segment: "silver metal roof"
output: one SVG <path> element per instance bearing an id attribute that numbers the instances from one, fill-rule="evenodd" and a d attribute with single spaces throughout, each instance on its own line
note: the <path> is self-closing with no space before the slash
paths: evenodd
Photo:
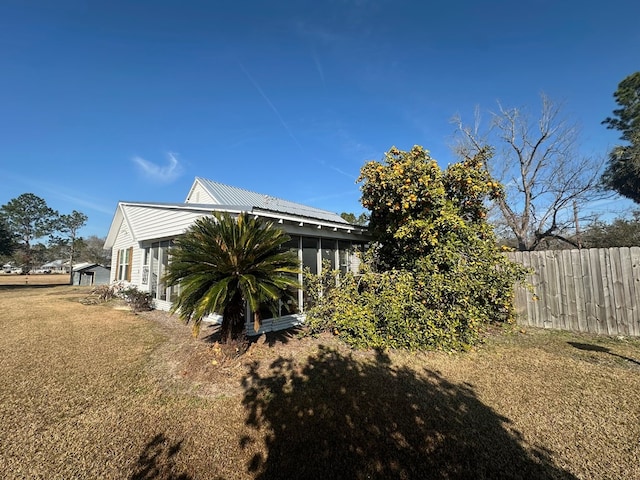
<path id="1" fill-rule="evenodd" d="M 202 178 L 197 177 L 197 179 L 210 195 L 218 201 L 220 205 L 246 205 L 263 210 L 294 215 L 337 223 L 350 224 L 336 213 L 304 205 L 268 195 L 262 194 L 223 184 Z"/>

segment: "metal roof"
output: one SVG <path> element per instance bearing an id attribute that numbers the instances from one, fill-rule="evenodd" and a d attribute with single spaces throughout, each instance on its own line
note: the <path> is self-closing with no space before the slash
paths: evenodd
<path id="1" fill-rule="evenodd" d="M 220 205 L 245 205 L 267 211 L 277 212 L 349 225 L 349 223 L 336 213 L 304 205 L 268 195 L 258 193 L 208 180 L 197 176 L 196 178 L 212 197 L 218 201 Z"/>

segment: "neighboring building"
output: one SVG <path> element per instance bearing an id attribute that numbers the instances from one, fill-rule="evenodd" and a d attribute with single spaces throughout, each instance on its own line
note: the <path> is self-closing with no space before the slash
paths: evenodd
<path id="1" fill-rule="evenodd" d="M 178 288 L 165 286 L 161 280 L 169 261 L 167 253 L 173 239 L 180 235 L 199 218 L 209 215 L 214 211 L 235 214 L 246 212 L 277 224 L 292 237 L 287 247 L 297 251 L 300 262 L 314 273 L 320 272 L 323 261 L 328 261 L 334 269 L 358 271 L 359 261 L 353 250 L 361 249 L 368 239 L 366 230 L 362 227 L 349 224 L 337 214 L 312 207 L 226 185 L 196 177 L 184 203 L 119 202 L 105 244 L 105 249 L 112 249 L 111 281 L 127 281 L 139 288 L 152 294 L 156 309 L 168 310 L 177 297 Z M 266 331 L 277 330 L 302 322 L 304 318 L 303 312 L 283 305 L 280 318 L 274 319 L 264 319 L 259 333 Z M 254 333 L 250 313 L 247 308 L 247 327 L 249 334 Z M 303 306 L 304 292 L 298 291 L 298 305 Z"/>
<path id="2" fill-rule="evenodd" d="M 85 262 L 73 266 L 73 278 L 72 285 L 82 285 L 87 286 L 107 284 L 110 282 L 110 268 L 98 264 Z"/>
<path id="3" fill-rule="evenodd" d="M 50 273 L 69 273 L 69 264 L 68 260 L 63 260 L 59 259 L 45 264 L 41 266 L 38 270 L 42 271 L 46 271 Z"/>

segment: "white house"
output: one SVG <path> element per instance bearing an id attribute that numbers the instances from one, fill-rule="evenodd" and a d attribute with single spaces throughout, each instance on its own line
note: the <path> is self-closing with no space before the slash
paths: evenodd
<path id="1" fill-rule="evenodd" d="M 368 240 L 367 232 L 363 227 L 350 224 L 341 218 L 338 214 L 196 177 L 184 203 L 119 202 L 105 242 L 105 249 L 112 249 L 112 264 L 110 281 L 127 281 L 141 290 L 151 292 L 157 309 L 168 310 L 177 297 L 178 288 L 165 286 L 162 279 L 169 260 L 167 253 L 173 239 L 180 235 L 199 218 L 210 214 L 214 211 L 235 214 L 247 212 L 278 225 L 292 237 L 287 246 L 297 252 L 301 265 L 316 273 L 321 271 L 323 261 L 328 261 L 334 269 L 358 271 L 358 258 L 354 252 L 362 247 Z M 279 318 L 264 319 L 259 333 L 286 328 L 303 321 L 304 291 L 298 291 L 298 309 L 283 304 Z M 251 312 L 247 311 L 247 328 L 249 334 L 254 333 Z"/>

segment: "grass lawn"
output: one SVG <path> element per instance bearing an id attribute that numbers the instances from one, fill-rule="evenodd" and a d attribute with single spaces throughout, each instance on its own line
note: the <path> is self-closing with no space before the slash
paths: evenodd
<path id="1" fill-rule="evenodd" d="M 224 360 L 213 342 L 215 330 L 203 327 L 199 339 L 190 337 L 190 329 L 161 311 L 136 315 L 112 306 L 81 304 L 90 291 L 84 287 L 31 285 L 0 286 L 0 470 L 5 478 L 223 479 L 508 478 L 640 478 L 640 341 L 534 330 L 491 333 L 483 346 L 465 354 L 350 351 L 330 336 L 304 340 L 289 332 L 259 338 L 240 359 Z"/>

